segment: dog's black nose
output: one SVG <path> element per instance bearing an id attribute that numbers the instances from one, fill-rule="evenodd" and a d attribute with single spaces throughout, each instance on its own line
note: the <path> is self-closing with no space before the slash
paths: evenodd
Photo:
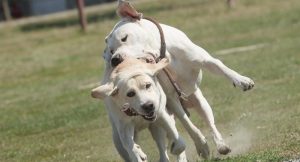
<path id="1" fill-rule="evenodd" d="M 123 59 L 120 54 L 116 54 L 111 60 L 111 65 L 114 67 L 121 63 L 123 60 Z"/>
<path id="2" fill-rule="evenodd" d="M 151 102 L 146 102 L 145 104 L 141 104 L 143 105 L 141 106 L 143 110 L 147 113 L 149 113 L 153 112 L 155 108 L 153 103 Z"/>

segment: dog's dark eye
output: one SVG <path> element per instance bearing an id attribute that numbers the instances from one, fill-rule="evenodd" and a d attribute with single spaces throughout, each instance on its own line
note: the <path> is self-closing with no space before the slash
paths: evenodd
<path id="1" fill-rule="evenodd" d="M 146 85 L 146 89 L 149 89 L 151 87 L 151 83 L 147 83 Z"/>
<path id="2" fill-rule="evenodd" d="M 128 37 L 128 35 L 127 35 L 121 39 L 122 42 L 126 42 L 126 41 Z"/>
<path id="3" fill-rule="evenodd" d="M 134 97 L 135 96 L 135 92 L 133 91 L 131 91 L 127 93 L 127 97 Z"/>
<path id="4" fill-rule="evenodd" d="M 109 51 L 111 52 L 112 55 L 114 52 L 114 50 Z"/>

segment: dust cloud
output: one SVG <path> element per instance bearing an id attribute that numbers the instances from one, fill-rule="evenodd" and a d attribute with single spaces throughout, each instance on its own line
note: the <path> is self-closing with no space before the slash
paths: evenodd
<path id="1" fill-rule="evenodd" d="M 230 136 L 225 138 L 226 143 L 230 146 L 231 150 L 231 152 L 229 155 L 229 156 L 233 156 L 242 154 L 247 152 L 251 147 L 253 143 L 254 137 L 254 132 L 249 129 L 242 127 L 238 127 L 234 129 Z"/>

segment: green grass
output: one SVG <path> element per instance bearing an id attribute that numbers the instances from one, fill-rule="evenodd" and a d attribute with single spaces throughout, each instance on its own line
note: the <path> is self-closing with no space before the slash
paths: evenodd
<path id="1" fill-rule="evenodd" d="M 233 151 L 231 156 L 223 156 L 217 155 L 213 144 L 211 146 L 213 157 L 211 161 L 278 161 L 300 158 L 300 45 L 300 1 L 296 0 L 277 1 L 271 0 L 238 0 L 236 8 L 229 10 L 225 5 L 224 1 L 212 0 L 167 0 L 163 1 L 146 1 L 135 6 L 146 15 L 156 18 L 161 22 L 177 27 L 186 32 L 192 40 L 212 53 L 212 55 L 222 60 L 225 64 L 243 74 L 252 77 L 256 84 L 254 89 L 246 93 L 234 88 L 228 81 L 221 77 L 215 76 L 205 71 L 201 87 L 206 97 L 213 108 L 218 128 L 232 147 Z M 81 33 L 76 23 L 76 16 L 71 16 L 67 19 L 57 19 L 20 25 L 4 25 L 0 29 L 0 161 L 10 162 L 19 161 L 25 162 L 60 161 L 121 161 L 112 143 L 111 129 L 107 114 L 102 103 L 90 97 L 90 88 L 83 88 L 90 84 L 98 82 L 102 76 L 103 62 L 101 55 L 104 48 L 104 39 L 118 19 L 114 14 L 114 7 L 109 7 L 89 15 L 90 24 L 87 33 Z M 158 156 L 156 147 L 148 132 L 144 131 L 140 136 L 141 145 L 151 161 L 156 161 Z M 268 43 L 265 48 L 222 56 L 215 55 L 214 51 L 252 44 Z M 178 126 L 188 145 L 187 153 L 192 160 L 198 160 L 194 146 L 179 123 Z M 192 119 L 203 131 L 211 142 L 211 137 L 208 129 L 201 118 L 194 113 Z"/>

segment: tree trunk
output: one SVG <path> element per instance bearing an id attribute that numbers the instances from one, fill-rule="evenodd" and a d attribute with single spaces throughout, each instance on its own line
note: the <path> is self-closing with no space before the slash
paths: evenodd
<path id="1" fill-rule="evenodd" d="M 235 6 L 235 0 L 227 0 L 228 7 L 230 8 L 234 8 Z"/>
<path id="2" fill-rule="evenodd" d="M 87 23 L 86 17 L 84 13 L 84 0 L 77 0 L 77 5 L 79 17 L 81 27 L 83 31 L 86 31 Z"/>
<path id="3" fill-rule="evenodd" d="M 11 20 L 11 15 L 9 6 L 8 1 L 9 0 L 1 0 L 3 8 L 5 20 L 7 21 Z"/>

